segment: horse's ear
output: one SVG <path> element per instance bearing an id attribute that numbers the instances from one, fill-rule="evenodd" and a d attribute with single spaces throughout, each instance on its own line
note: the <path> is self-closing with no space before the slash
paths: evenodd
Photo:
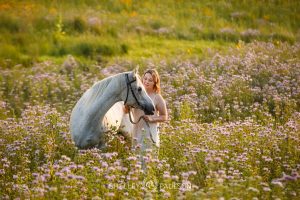
<path id="1" fill-rule="evenodd" d="M 136 75 L 138 75 L 139 66 L 137 66 L 133 71 L 133 76 L 135 79 Z"/>

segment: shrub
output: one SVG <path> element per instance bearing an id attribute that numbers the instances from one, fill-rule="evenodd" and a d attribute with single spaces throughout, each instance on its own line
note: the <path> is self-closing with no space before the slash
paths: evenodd
<path id="1" fill-rule="evenodd" d="M 22 23 L 22 19 L 16 17 L 12 15 L 4 14 L 6 13 L 1 13 L 0 16 L 0 30 L 4 31 L 8 31 L 12 33 L 20 32 L 21 30 L 24 31 L 24 29 L 25 23 Z"/>

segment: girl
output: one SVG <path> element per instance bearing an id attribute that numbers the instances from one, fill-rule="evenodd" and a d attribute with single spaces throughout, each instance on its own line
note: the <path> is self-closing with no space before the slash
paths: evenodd
<path id="1" fill-rule="evenodd" d="M 133 117 L 136 122 L 141 117 L 143 118 L 136 124 L 134 124 L 133 133 L 133 147 L 139 147 L 143 151 L 146 149 L 152 149 L 152 145 L 159 147 L 160 143 L 159 138 L 159 129 L 158 131 L 159 122 L 163 122 L 168 120 L 168 115 L 165 101 L 160 93 L 160 78 L 158 72 L 154 69 L 146 70 L 142 78 L 142 81 L 148 95 L 152 100 L 155 106 L 155 110 L 154 115 L 145 115 L 143 111 L 139 109 L 132 109 Z M 129 112 L 129 108 L 125 107 L 125 112 Z"/>

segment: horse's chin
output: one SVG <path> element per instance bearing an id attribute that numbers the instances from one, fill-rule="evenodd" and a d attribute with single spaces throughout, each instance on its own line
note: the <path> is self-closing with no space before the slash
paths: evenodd
<path id="1" fill-rule="evenodd" d="M 146 110 L 144 111 L 146 115 L 154 115 L 154 113 L 155 112 Z"/>
<path id="2" fill-rule="evenodd" d="M 143 106 L 130 106 L 130 107 L 138 109 L 143 110 L 146 115 L 154 115 L 154 112 L 155 110 L 153 106 L 147 106 L 141 105 Z"/>
<path id="3" fill-rule="evenodd" d="M 154 106 L 150 104 L 151 105 L 148 104 L 143 107 L 145 109 L 143 109 L 146 115 L 154 115 L 154 110 L 155 112 Z"/>

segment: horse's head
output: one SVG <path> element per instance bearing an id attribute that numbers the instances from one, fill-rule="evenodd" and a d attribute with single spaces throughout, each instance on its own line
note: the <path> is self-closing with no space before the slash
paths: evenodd
<path id="1" fill-rule="evenodd" d="M 149 96 L 148 95 L 138 74 L 136 70 L 128 73 L 125 73 L 125 82 L 127 86 L 125 92 L 123 92 L 124 101 L 126 105 L 128 105 L 132 107 L 138 108 L 144 111 L 146 115 L 153 115 L 154 113 L 154 106 L 153 102 Z"/>

